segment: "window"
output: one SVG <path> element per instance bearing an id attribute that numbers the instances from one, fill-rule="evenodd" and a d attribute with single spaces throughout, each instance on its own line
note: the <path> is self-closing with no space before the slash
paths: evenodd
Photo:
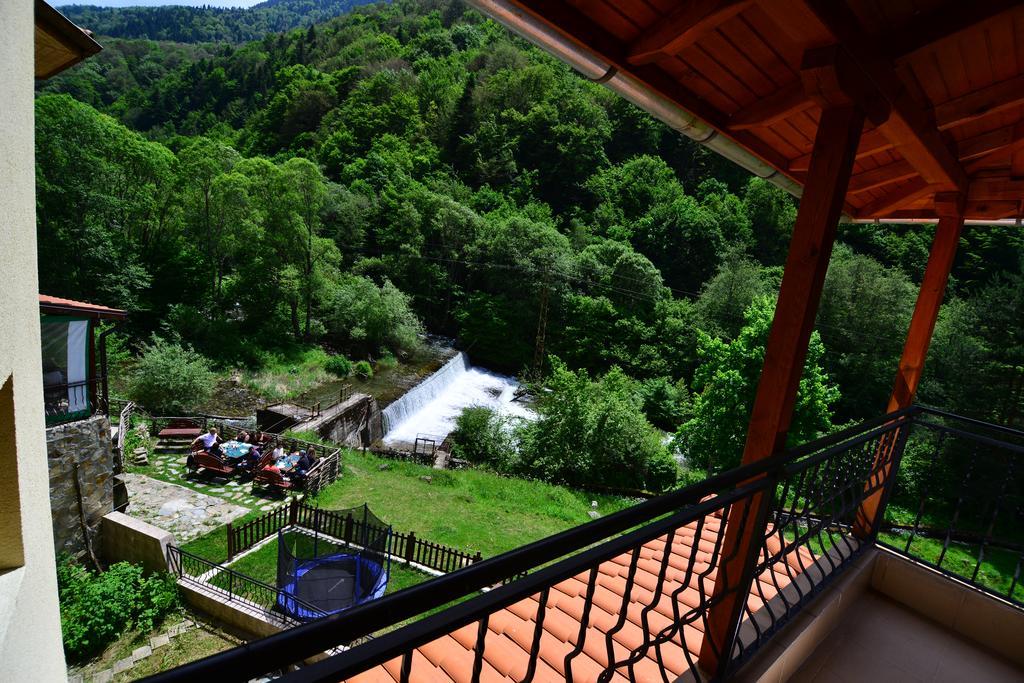
<path id="1" fill-rule="evenodd" d="M 89 320 L 56 316 L 44 316 L 41 323 L 42 365 L 46 419 L 48 424 L 89 416 L 91 412 L 90 396 L 91 388 L 88 380 L 89 352 Z"/>

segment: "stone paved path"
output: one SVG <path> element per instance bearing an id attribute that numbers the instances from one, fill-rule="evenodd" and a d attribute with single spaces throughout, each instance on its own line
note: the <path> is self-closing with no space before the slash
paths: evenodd
<path id="1" fill-rule="evenodd" d="M 249 512 L 247 508 L 215 495 L 209 495 L 181 486 L 164 482 L 141 474 L 127 473 L 123 475 L 129 494 L 130 505 L 127 512 L 132 516 L 143 520 L 173 534 L 179 544 L 183 544 Z"/>

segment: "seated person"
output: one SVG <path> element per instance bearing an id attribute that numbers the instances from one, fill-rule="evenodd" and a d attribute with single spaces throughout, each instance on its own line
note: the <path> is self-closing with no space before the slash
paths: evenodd
<path id="1" fill-rule="evenodd" d="M 220 458 L 221 454 L 220 443 L 224 440 L 219 436 L 217 428 L 211 426 L 206 434 L 202 434 L 194 439 L 191 445 L 194 446 L 200 443 L 207 452 Z"/>
<path id="2" fill-rule="evenodd" d="M 295 465 L 293 477 L 300 480 L 304 480 L 308 472 L 312 468 L 316 461 L 315 449 L 311 446 L 308 450 L 300 452 L 299 459 Z"/>
<path id="3" fill-rule="evenodd" d="M 287 456 L 287 454 L 283 446 L 279 443 L 277 443 L 276 446 L 272 452 L 272 460 L 271 464 L 276 465 L 277 461 Z"/>
<path id="4" fill-rule="evenodd" d="M 250 436 L 248 432 L 243 430 L 236 436 L 235 441 L 239 442 L 244 444 L 251 443 Z"/>

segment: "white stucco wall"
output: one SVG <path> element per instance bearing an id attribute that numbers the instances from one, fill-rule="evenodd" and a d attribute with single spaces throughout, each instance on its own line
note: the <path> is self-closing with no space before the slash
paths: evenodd
<path id="1" fill-rule="evenodd" d="M 0 505 L 0 541 L 0 681 L 66 681 L 63 650 L 61 644 L 48 487 L 48 476 L 42 396 L 35 230 L 33 89 L 34 85 L 34 4 L 26 0 L 0 0 L 0 27 L 4 27 L 0 48 L 0 251 L 0 387 L 13 378 L 13 425 L 9 410 L 0 409 L 0 437 L 1 461 L 8 466 L 0 476 L 0 498 L 19 501 L 20 511 Z M 15 446 L 13 455 L 8 449 L 12 440 Z M 23 552 L 17 553 L 18 535 Z"/>

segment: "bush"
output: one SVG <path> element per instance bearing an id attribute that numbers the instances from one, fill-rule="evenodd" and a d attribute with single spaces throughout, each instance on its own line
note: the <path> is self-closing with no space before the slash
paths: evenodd
<path id="1" fill-rule="evenodd" d="M 423 330 L 420 322 L 412 311 L 409 297 L 387 280 L 380 286 L 363 276 L 345 276 L 330 296 L 325 322 L 328 336 L 337 345 L 360 353 L 375 354 L 385 350 L 395 353 L 414 350 L 419 344 L 419 336 Z"/>
<path id="2" fill-rule="evenodd" d="M 377 370 L 392 369 L 398 366 L 398 360 L 394 355 L 386 352 L 376 362 Z"/>
<path id="3" fill-rule="evenodd" d="M 151 344 L 144 344 L 142 356 L 133 371 L 129 383 L 129 394 L 130 398 L 155 414 L 171 415 L 194 412 L 211 397 L 216 376 L 210 369 L 208 361 L 202 356 L 190 349 L 155 338 Z"/>
<path id="4" fill-rule="evenodd" d="M 101 575 L 91 572 L 64 556 L 58 564 L 58 586 L 65 653 L 69 660 L 78 661 L 98 653 L 128 628 L 136 628 L 144 632 L 152 631 L 179 602 L 176 582 L 171 575 L 164 573 L 145 576 L 141 566 L 124 562 L 116 563 Z"/>
<path id="5" fill-rule="evenodd" d="M 602 378 L 591 380 L 584 371 L 572 372 L 556 357 L 551 357 L 552 372 L 545 383 L 545 391 L 539 393 L 537 422 L 525 424 L 518 432 L 521 453 L 520 474 L 579 487 L 604 487 L 661 491 L 674 485 L 678 468 L 662 442 L 662 436 L 646 419 L 642 410 L 643 403 L 638 383 L 615 366 Z"/>
<path id="6" fill-rule="evenodd" d="M 324 365 L 326 371 L 337 377 L 342 378 L 348 377 L 351 373 L 353 364 L 349 359 L 341 355 L 331 355 L 326 361 Z"/>
<path id="7" fill-rule="evenodd" d="M 368 361 L 362 360 L 355 363 L 353 371 L 355 375 L 361 379 L 366 380 L 373 377 L 373 369 Z"/>
<path id="8" fill-rule="evenodd" d="M 501 471 L 508 471 L 514 469 L 517 456 L 514 431 L 508 417 L 499 414 L 489 408 L 481 406 L 471 406 L 463 410 L 456 420 L 456 429 L 451 433 L 452 447 L 452 455 L 475 464 L 489 464 Z"/>

